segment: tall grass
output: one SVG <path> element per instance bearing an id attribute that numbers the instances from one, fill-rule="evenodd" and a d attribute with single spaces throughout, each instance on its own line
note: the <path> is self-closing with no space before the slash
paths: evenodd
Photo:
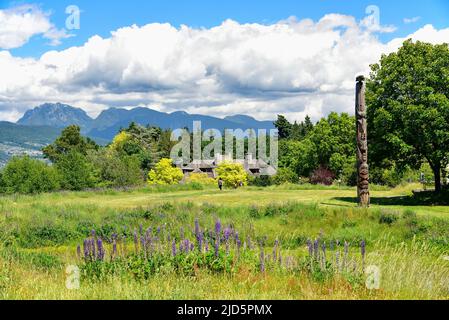
<path id="1" fill-rule="evenodd" d="M 449 219 L 417 215 L 412 209 L 402 210 L 382 207 L 367 210 L 354 207 L 322 206 L 315 203 L 292 201 L 258 201 L 257 195 L 277 197 L 281 186 L 259 192 L 255 187 L 242 191 L 254 196 L 255 203 L 249 204 L 236 198 L 232 204 L 223 204 L 220 199 L 234 192 L 217 194 L 216 189 L 180 189 L 174 193 L 170 188 L 158 190 L 99 191 L 92 193 L 65 193 L 35 196 L 11 196 L 0 198 L 0 298 L 7 299 L 407 299 L 449 299 L 449 262 L 445 257 L 449 256 Z M 213 226 L 218 218 L 226 226 L 231 226 L 237 230 L 241 239 L 252 238 L 256 244 L 261 239 L 266 240 L 265 255 L 271 255 L 277 239 L 283 257 L 291 256 L 298 262 L 294 271 L 268 266 L 267 272 L 260 272 L 260 251 L 259 247 L 231 273 L 212 271 L 208 268 L 198 268 L 192 273 L 179 272 L 174 268 L 167 267 L 144 278 L 136 278 L 130 273 L 107 273 L 100 279 L 83 278 L 79 290 L 67 290 L 65 286 L 65 266 L 73 264 L 83 266 L 77 257 L 76 246 L 95 229 L 98 236 L 106 240 L 116 233 L 128 237 L 128 253 L 133 251 L 132 237 L 134 229 L 164 226 L 179 233 L 182 226 L 186 232 L 195 229 L 195 218 L 203 226 Z M 355 261 L 360 268 L 359 246 L 362 240 L 366 241 L 366 265 L 377 265 L 381 271 L 380 290 L 368 290 L 365 285 L 366 276 L 336 271 L 329 276 L 316 273 L 302 262 L 309 256 L 307 242 L 317 238 L 326 244 L 347 242 L 349 252 L 358 257 Z M 130 205 L 120 206 L 124 198 Z M 177 201 L 182 194 L 184 201 Z M 335 251 L 331 251 L 335 261 Z"/>

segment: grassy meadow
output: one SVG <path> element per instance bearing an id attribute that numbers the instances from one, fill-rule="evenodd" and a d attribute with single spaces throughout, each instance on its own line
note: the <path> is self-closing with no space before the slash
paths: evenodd
<path id="1" fill-rule="evenodd" d="M 411 200 L 411 192 L 419 185 L 409 185 L 393 189 L 373 187 L 371 209 L 359 209 L 354 201 L 355 189 L 347 187 L 285 186 L 260 188 L 252 187 L 220 192 L 213 187 L 181 185 L 173 187 L 55 193 L 32 196 L 5 196 L 0 198 L 0 299 L 449 299 L 449 206 L 429 205 Z M 106 261 L 85 262 L 82 242 L 92 234 L 93 229 L 96 237 L 104 240 Z M 210 240 L 211 248 L 203 247 L 201 254 L 195 249 L 182 253 L 178 242 L 187 237 L 194 246 L 198 226 L 204 231 L 203 245 Z M 75 290 L 66 289 L 68 265 L 80 266 L 80 287 Z M 135 233 L 142 237 L 146 229 L 151 235 L 151 257 L 136 249 Z M 367 266 L 376 266 L 380 272 L 378 289 L 367 289 Z M 311 243 L 319 239 L 319 260 L 310 254 Z M 215 251 L 217 220 L 221 225 L 220 247 Z M 366 243 L 366 254 L 361 253 L 361 242 Z M 227 230 L 231 230 L 236 239 L 228 239 Z M 174 240 L 177 254 L 170 254 Z"/>

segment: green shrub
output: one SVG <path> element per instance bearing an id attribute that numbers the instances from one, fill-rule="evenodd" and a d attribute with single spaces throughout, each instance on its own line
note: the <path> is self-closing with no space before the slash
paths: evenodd
<path id="1" fill-rule="evenodd" d="M 379 219 L 379 223 L 382 224 L 392 225 L 393 224 L 398 220 L 398 215 L 393 213 L 386 212 L 382 212 L 380 215 Z"/>
<path id="2" fill-rule="evenodd" d="M 252 177 L 248 177 L 248 184 L 252 186 L 264 187 L 271 186 L 273 182 L 270 176 L 262 176 L 256 177 L 250 176 Z"/>
<path id="3" fill-rule="evenodd" d="M 122 155 L 112 149 L 104 149 L 97 151 L 90 151 L 88 155 L 88 159 L 93 165 L 97 182 L 97 186 L 102 187 L 116 187 L 135 186 L 143 183 L 143 175 L 140 166 L 140 161 L 137 156 L 132 156 Z"/>
<path id="4" fill-rule="evenodd" d="M 223 162 L 216 168 L 217 176 L 222 179 L 226 187 L 235 188 L 239 187 L 239 184 L 247 185 L 248 175 L 242 165 L 238 163 Z"/>
<path id="5" fill-rule="evenodd" d="M 38 226 L 34 226 L 23 230 L 19 237 L 19 245 L 25 248 L 34 248 L 42 246 L 46 246 L 61 245 L 66 243 L 72 239 L 76 239 L 79 235 L 71 230 L 67 227 L 60 225 L 56 225 L 48 224 L 46 225 Z"/>
<path id="6" fill-rule="evenodd" d="M 216 184 L 216 180 L 212 178 L 209 177 L 207 173 L 191 173 L 186 179 L 186 183 L 193 183 L 203 185 L 214 185 Z"/>
<path id="7" fill-rule="evenodd" d="M 50 166 L 43 162 L 38 160 L 32 159 L 28 156 L 22 157 L 14 157 L 11 159 L 3 170 L 1 176 L 0 191 L 8 194 L 17 193 L 30 194 L 54 191 L 60 188 L 60 176 L 54 167 Z"/>
<path id="8" fill-rule="evenodd" d="M 182 180 L 183 176 L 182 170 L 178 168 L 173 166 L 173 159 L 163 158 L 156 164 L 155 168 L 150 171 L 148 177 L 148 183 L 151 185 L 169 185 L 178 184 Z"/>
<path id="9" fill-rule="evenodd" d="M 299 179 L 298 176 L 292 169 L 288 168 L 279 168 L 276 175 L 271 178 L 274 184 L 279 185 L 287 183 L 298 183 Z"/>

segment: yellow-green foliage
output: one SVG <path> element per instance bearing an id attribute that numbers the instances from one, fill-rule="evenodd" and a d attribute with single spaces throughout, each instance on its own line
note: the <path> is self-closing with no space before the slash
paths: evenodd
<path id="1" fill-rule="evenodd" d="M 248 176 L 244 168 L 241 164 L 237 163 L 223 162 L 216 168 L 217 176 L 223 180 L 225 186 L 230 187 L 237 188 L 240 183 L 247 186 Z"/>
<path id="2" fill-rule="evenodd" d="M 154 169 L 149 172 L 149 176 L 148 183 L 152 185 L 171 185 L 179 183 L 182 180 L 183 176 L 182 170 L 173 166 L 172 159 L 162 158 L 156 165 Z"/>
<path id="3" fill-rule="evenodd" d="M 121 132 L 115 136 L 110 146 L 111 149 L 116 150 L 120 150 L 123 146 L 131 137 L 131 135 L 125 131 L 123 131 Z"/>
<path id="4" fill-rule="evenodd" d="M 214 185 L 216 182 L 216 180 L 212 178 L 209 177 L 207 173 L 193 173 L 189 175 L 186 180 L 187 183 L 197 183 L 203 185 Z"/>

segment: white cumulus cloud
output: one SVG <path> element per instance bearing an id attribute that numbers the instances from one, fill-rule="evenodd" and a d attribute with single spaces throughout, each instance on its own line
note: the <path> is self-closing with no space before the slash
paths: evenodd
<path id="1" fill-rule="evenodd" d="M 40 8 L 35 5 L 22 5 L 10 9 L 0 10 L 0 49 L 12 49 L 20 47 L 27 43 L 34 35 L 41 35 L 45 38 L 50 40 L 49 44 L 54 45 L 60 44 L 61 39 L 71 36 L 63 29 L 57 29 L 50 21 L 48 13 L 43 12 Z"/>
<path id="2" fill-rule="evenodd" d="M 60 51 L 49 51 L 37 59 L 16 58 L 6 51 L 0 51 L 0 114 L 9 114 L 8 119 L 40 103 L 61 101 L 82 108 L 94 116 L 107 107 L 121 107 L 144 106 L 167 112 L 182 110 L 189 112 L 223 116 L 235 114 L 248 114 L 260 119 L 274 119 L 277 114 L 284 114 L 291 120 L 302 120 L 308 113 L 315 120 L 331 111 L 353 112 L 355 77 L 359 74 L 369 74 L 369 64 L 377 62 L 382 54 L 395 50 L 408 38 L 436 43 L 449 42 L 449 29 L 438 30 L 429 24 L 408 37 L 394 40 L 385 44 L 378 39 L 376 32 L 351 16 L 330 14 L 317 21 L 308 19 L 300 20 L 293 18 L 269 25 L 257 24 L 243 24 L 230 20 L 211 28 L 193 28 L 186 26 L 176 28 L 169 24 L 154 23 L 141 26 L 129 26 L 113 31 L 108 39 L 93 35 L 84 45 Z"/>

